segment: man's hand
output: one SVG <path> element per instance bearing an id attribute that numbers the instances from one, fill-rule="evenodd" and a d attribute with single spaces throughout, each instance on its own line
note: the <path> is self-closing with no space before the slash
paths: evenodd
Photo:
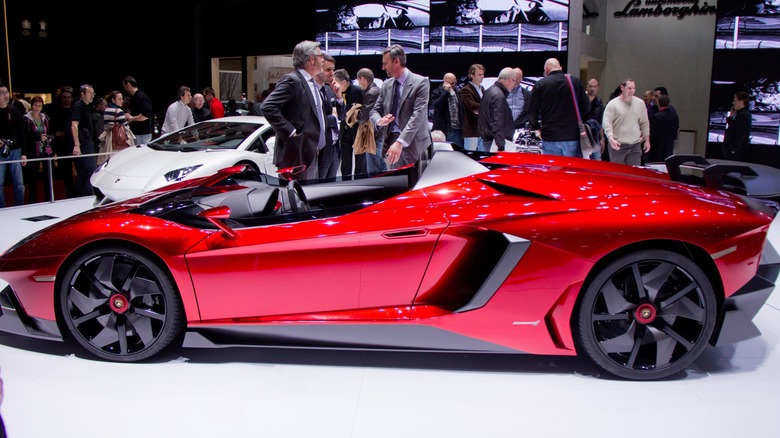
<path id="1" fill-rule="evenodd" d="M 398 162 L 400 158 L 401 153 L 403 149 L 403 144 L 397 141 L 392 144 L 388 150 L 387 155 L 387 160 L 388 164 L 394 164 Z"/>
<path id="2" fill-rule="evenodd" d="M 615 150 L 620 150 L 620 142 L 615 138 L 610 138 L 608 139 L 611 147 Z"/>
<path id="3" fill-rule="evenodd" d="M 651 146 L 649 136 L 645 139 L 643 150 L 646 153 L 650 151 Z"/>
<path id="4" fill-rule="evenodd" d="M 385 126 L 390 124 L 396 118 L 391 114 L 387 114 L 378 120 L 376 124 L 378 126 Z"/>

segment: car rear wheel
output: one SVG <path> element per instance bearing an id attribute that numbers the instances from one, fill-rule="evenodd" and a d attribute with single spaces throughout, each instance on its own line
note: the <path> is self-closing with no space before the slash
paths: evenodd
<path id="1" fill-rule="evenodd" d="M 611 263 L 589 283 L 576 312 L 574 327 L 579 347 L 599 366 L 615 376 L 635 380 L 649 380 L 669 377 L 685 369 L 702 352 L 713 333 L 716 321 L 716 298 L 712 285 L 702 270 L 691 260 L 677 253 L 659 250 L 645 250 L 624 256 Z"/>
<path id="2" fill-rule="evenodd" d="M 119 248 L 107 248 L 90 251 L 75 259 L 64 272 L 59 299 L 61 311 L 70 335 L 90 353 L 104 359 L 121 362 L 133 362 L 149 358 L 164 349 L 180 334 L 184 327 L 184 313 L 180 297 L 170 278 L 157 262 L 138 251 Z"/>

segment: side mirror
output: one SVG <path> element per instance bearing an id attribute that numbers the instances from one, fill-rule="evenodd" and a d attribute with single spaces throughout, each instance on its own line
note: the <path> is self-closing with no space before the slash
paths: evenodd
<path id="1" fill-rule="evenodd" d="M 210 208 L 198 213 L 198 216 L 206 219 L 213 224 L 220 230 L 227 235 L 228 238 L 237 238 L 238 233 L 222 221 L 229 218 L 231 212 L 229 207 L 225 206 L 215 206 L 217 207 Z"/>

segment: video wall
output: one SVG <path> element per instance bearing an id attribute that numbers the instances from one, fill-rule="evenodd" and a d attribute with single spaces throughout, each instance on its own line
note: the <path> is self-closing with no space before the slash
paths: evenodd
<path id="1" fill-rule="evenodd" d="M 422 0 L 367 2 L 362 0 L 315 0 L 316 10 L 317 40 L 327 52 L 335 56 L 381 54 L 382 50 L 392 44 L 401 44 L 408 54 L 425 53 L 445 53 L 566 51 L 568 47 L 569 0 Z"/>
<path id="2" fill-rule="evenodd" d="M 745 91 L 750 95 L 750 110 L 752 114 L 751 144 L 780 145 L 780 70 L 776 61 L 780 55 L 780 1 L 749 2 L 730 0 L 719 0 L 715 42 L 708 133 L 708 142 L 722 144 L 728 113 L 731 108 L 734 92 Z"/>

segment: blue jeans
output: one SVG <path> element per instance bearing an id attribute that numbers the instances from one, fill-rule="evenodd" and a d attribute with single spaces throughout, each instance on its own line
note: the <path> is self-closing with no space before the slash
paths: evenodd
<path id="1" fill-rule="evenodd" d="M 76 197 L 93 195 L 93 189 L 90 180 L 91 175 L 93 174 L 97 166 L 97 157 L 93 156 L 86 157 L 82 156 L 74 158 L 74 162 L 76 169 L 75 194 Z M 93 144 L 87 143 L 81 143 L 81 152 L 86 155 L 93 154 L 97 152 L 96 148 Z"/>
<path id="2" fill-rule="evenodd" d="M 145 144 L 151 141 L 152 141 L 152 134 L 144 134 L 140 135 L 136 135 L 135 145 L 140 145 Z"/>
<path id="3" fill-rule="evenodd" d="M 6 176 L 6 168 L 8 168 L 10 173 L 14 189 L 14 206 L 20 206 L 24 204 L 24 190 L 25 190 L 22 173 L 22 166 L 20 162 L 14 163 L 6 163 L 9 161 L 17 161 L 21 159 L 21 148 L 16 149 L 11 149 L 8 157 L 4 158 L 0 157 L 0 189 L 4 187 Z M 0 208 L 6 207 L 4 190 L 0 190 Z"/>
<path id="4" fill-rule="evenodd" d="M 572 157 L 582 157 L 579 140 L 567 141 L 546 141 L 542 140 L 542 147 L 545 154 Z"/>
<path id="5" fill-rule="evenodd" d="M 456 129 L 448 128 L 446 135 L 446 141 L 456 144 L 460 146 L 464 146 L 463 138 L 461 129 Z"/>
<path id="6" fill-rule="evenodd" d="M 387 166 L 385 161 L 383 157 L 383 140 L 381 134 L 376 141 L 376 154 L 370 154 L 366 153 L 366 168 L 369 175 L 372 175 L 388 171 L 387 170 Z"/>
<path id="7" fill-rule="evenodd" d="M 465 137 L 463 145 L 465 149 L 475 151 L 482 150 L 482 137 Z"/>

